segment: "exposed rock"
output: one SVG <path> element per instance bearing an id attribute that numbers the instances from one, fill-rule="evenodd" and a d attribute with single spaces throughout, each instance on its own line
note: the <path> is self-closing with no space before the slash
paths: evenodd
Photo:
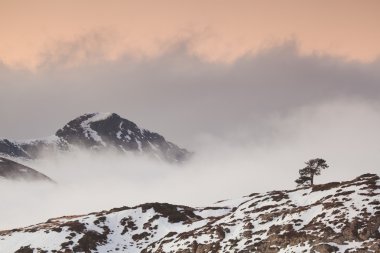
<path id="1" fill-rule="evenodd" d="M 122 152 L 129 152 L 146 154 L 170 162 L 181 162 L 187 160 L 191 155 L 191 153 L 166 140 L 163 136 L 145 129 L 139 127 L 134 123 L 114 113 L 92 113 L 83 115 L 71 121 L 57 131 L 55 135 L 47 139 L 36 140 L 25 142 L 12 142 L 6 139 L 0 141 L 0 153 L 8 156 L 34 159 L 39 157 L 43 152 L 57 152 L 70 150 L 73 146 L 92 150 L 114 150 Z"/>
<path id="2" fill-rule="evenodd" d="M 205 208 L 196 208 L 159 203 L 150 203 L 132 207 L 123 207 L 86 215 L 56 218 L 30 227 L 0 232 L 0 249 L 6 248 L 13 252 L 30 253 L 35 252 L 122 252 L 163 253 L 217 253 L 232 252 L 241 253 L 256 252 L 260 253 L 295 252 L 334 253 L 380 253 L 380 247 L 380 203 L 379 176 L 371 174 L 367 174 L 350 181 L 316 186 L 314 189 L 306 188 L 287 191 L 278 191 L 246 196 L 239 201 L 222 201 Z"/>
<path id="3" fill-rule="evenodd" d="M 31 246 L 22 246 L 22 247 L 15 251 L 15 253 L 33 253 L 34 251 L 35 250 L 29 247 Z"/>
<path id="4" fill-rule="evenodd" d="M 319 244 L 321 245 L 316 245 L 312 247 L 311 252 L 312 253 L 331 253 L 336 252 L 340 249 L 339 248 L 328 244 Z"/>
<path id="5" fill-rule="evenodd" d="M 13 157 L 16 157 L 29 158 L 29 155 L 18 145 L 6 139 L 2 139 L 4 140 L 0 140 L 0 153 L 3 154 Z"/>
<path id="6" fill-rule="evenodd" d="M 167 217 L 169 222 L 171 223 L 184 222 L 190 222 L 194 220 L 198 220 L 203 219 L 199 216 L 194 214 L 195 209 L 189 207 L 183 206 L 177 206 L 166 203 L 147 203 L 139 206 L 143 209 L 143 213 L 152 208 L 155 212 L 160 214 L 160 216 L 165 217 Z"/>
<path id="7" fill-rule="evenodd" d="M 107 241 L 107 233 L 100 234 L 100 233 L 95 231 L 89 230 L 91 231 L 86 231 L 83 236 L 79 239 L 77 245 L 74 246 L 73 249 L 76 252 L 91 252 L 92 250 L 96 250 L 97 246 L 105 244 Z"/>

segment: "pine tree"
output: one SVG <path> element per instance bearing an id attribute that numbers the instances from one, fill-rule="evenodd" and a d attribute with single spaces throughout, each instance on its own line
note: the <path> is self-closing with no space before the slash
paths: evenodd
<path id="1" fill-rule="evenodd" d="M 321 174 L 321 170 L 329 167 L 324 159 L 319 158 L 315 158 L 310 160 L 304 163 L 307 165 L 305 168 L 299 170 L 299 174 L 300 174 L 299 178 L 294 182 L 296 182 L 298 187 L 305 186 L 313 186 L 314 184 L 314 176 L 319 175 Z"/>

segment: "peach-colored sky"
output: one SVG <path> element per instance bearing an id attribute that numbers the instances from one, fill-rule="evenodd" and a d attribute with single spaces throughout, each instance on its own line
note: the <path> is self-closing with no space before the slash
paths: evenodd
<path id="1" fill-rule="evenodd" d="M 311 1 L 305 0 L 259 1 L 191 0 L 130 1 L 68 0 L 63 1 L 41 0 L 26 1 L 14 0 L 0 0 L 0 60 L 7 65 L 14 67 L 25 67 L 33 69 L 43 64 L 60 62 L 66 64 L 78 64 L 97 61 L 114 60 L 126 54 L 138 57 L 153 57 L 162 53 L 171 46 L 179 42 L 186 42 L 188 52 L 208 61 L 230 62 L 245 54 L 254 52 L 291 40 L 296 40 L 301 54 L 321 53 L 345 57 L 350 60 L 371 61 L 380 56 L 380 0 L 355 1 L 351 0 L 326 0 Z"/>

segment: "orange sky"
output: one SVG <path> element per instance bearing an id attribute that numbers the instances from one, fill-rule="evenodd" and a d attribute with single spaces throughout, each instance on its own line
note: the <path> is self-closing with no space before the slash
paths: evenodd
<path id="1" fill-rule="evenodd" d="M 49 64 L 58 62 L 70 65 L 90 62 L 114 60 L 125 54 L 147 58 L 159 55 L 176 43 L 186 41 L 189 52 L 207 61 L 230 62 L 247 53 L 254 53 L 266 48 L 277 45 L 289 40 L 296 40 L 301 54 L 320 53 L 346 57 L 347 59 L 367 62 L 376 59 L 380 54 L 380 0 L 353 0 L 326 0 L 311 1 L 305 0 L 257 1 L 193 0 L 131 1 L 67 0 L 63 1 L 49 0 L 22 1 L 18 0 L 0 0 L 0 60 L 11 67 L 25 67 L 33 69 L 43 64 Z"/>

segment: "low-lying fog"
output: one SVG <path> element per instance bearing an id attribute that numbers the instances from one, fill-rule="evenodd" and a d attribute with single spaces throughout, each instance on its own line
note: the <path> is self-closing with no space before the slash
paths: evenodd
<path id="1" fill-rule="evenodd" d="M 303 167 L 306 160 L 317 157 L 325 158 L 330 167 L 316 179 L 316 183 L 351 179 L 366 172 L 379 173 L 380 167 L 379 155 L 380 145 L 380 113 L 378 105 L 349 101 L 345 101 L 304 108 L 292 114 L 272 116 L 263 124 L 244 129 L 239 128 L 224 139 L 218 138 L 209 133 L 197 137 L 198 147 L 192 160 L 182 165 L 171 165 L 138 156 L 109 153 L 92 153 L 80 151 L 62 155 L 47 155 L 42 159 L 25 163 L 55 180 L 57 184 L 18 183 L 10 181 L 2 181 L 0 186 L 1 192 L 0 229 L 7 229 L 42 222 L 52 217 L 74 214 L 82 214 L 126 205 L 131 206 L 153 201 L 196 206 L 206 206 L 222 199 L 239 197 L 254 192 L 294 188 L 299 169 Z"/>

